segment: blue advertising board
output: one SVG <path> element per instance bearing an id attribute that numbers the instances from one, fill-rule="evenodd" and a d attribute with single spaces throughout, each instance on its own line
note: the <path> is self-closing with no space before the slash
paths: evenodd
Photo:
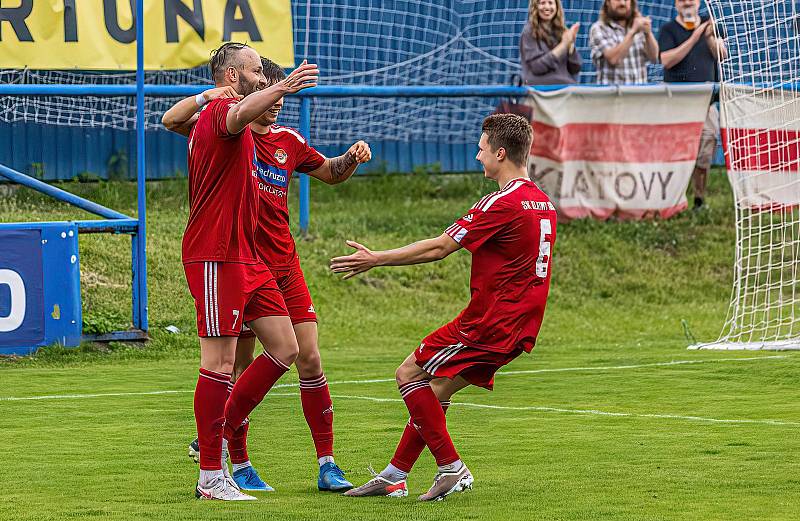
<path id="1" fill-rule="evenodd" d="M 43 346 L 55 344 L 74 346 L 80 343 L 82 321 L 78 253 L 78 232 L 75 223 L 18 223 L 0 225 L 0 355 L 26 355 Z"/>

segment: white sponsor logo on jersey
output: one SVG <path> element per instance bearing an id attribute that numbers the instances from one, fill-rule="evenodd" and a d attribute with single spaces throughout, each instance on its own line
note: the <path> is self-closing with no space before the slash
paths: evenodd
<path id="1" fill-rule="evenodd" d="M 468 222 L 472 222 L 473 220 L 473 214 L 470 213 L 470 214 L 465 215 L 463 219 Z"/>

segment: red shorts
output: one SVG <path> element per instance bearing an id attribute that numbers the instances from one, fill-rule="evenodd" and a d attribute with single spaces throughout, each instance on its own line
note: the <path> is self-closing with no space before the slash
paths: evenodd
<path id="1" fill-rule="evenodd" d="M 290 318 L 293 324 L 297 324 L 307 322 L 316 322 L 317 318 L 309 291 L 301 269 L 299 263 L 285 270 L 274 270 L 273 272 L 278 289 L 281 291 Z M 254 335 L 250 329 L 244 326 L 241 335 L 243 337 L 253 337 Z"/>
<path id="2" fill-rule="evenodd" d="M 198 335 L 204 337 L 239 336 L 243 323 L 266 316 L 288 316 L 286 306 L 272 274 L 263 263 L 253 264 L 214 262 L 194 262 L 184 264 L 185 275 L 196 306 Z"/>
<path id="3" fill-rule="evenodd" d="M 290 317 L 293 324 L 305 322 L 316 322 L 317 318 L 309 290 L 307 285 L 301 268 L 299 262 L 290 268 L 285 270 L 277 270 L 273 271 L 277 285 L 282 293 Z"/>
<path id="4" fill-rule="evenodd" d="M 429 374 L 435 377 L 441 377 L 454 378 L 459 375 L 473 385 L 492 390 L 496 371 L 519 356 L 525 350 L 517 349 L 509 353 L 496 352 L 477 349 L 464 345 L 457 333 L 455 323 L 451 322 L 435 331 L 426 337 L 414 353 L 417 365 Z"/>

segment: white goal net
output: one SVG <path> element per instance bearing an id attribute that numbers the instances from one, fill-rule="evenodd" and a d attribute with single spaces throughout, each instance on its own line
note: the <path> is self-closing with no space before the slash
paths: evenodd
<path id="1" fill-rule="evenodd" d="M 427 86 L 512 85 L 514 76 L 520 74 L 519 37 L 528 16 L 529 0 L 391 0 L 292 0 L 295 55 L 318 63 L 322 72 L 322 84 L 352 86 Z M 406 142 L 413 141 L 472 145 L 483 118 L 493 112 L 500 100 L 486 97 L 443 98 L 383 98 L 343 97 L 314 99 L 312 111 L 312 139 L 315 145 L 348 145 L 357 139 Z M 132 98 L 83 96 L 0 97 L 0 123 L 28 122 L 38 124 L 130 130 L 136 125 Z M 110 85 L 135 83 L 135 72 L 123 71 L 0 70 L 0 83 L 59 85 L 101 84 Z M 597 19 L 603 0 L 562 0 L 568 23 L 582 22 L 577 44 L 584 60 L 580 81 L 588 84 L 596 80 L 588 43 L 589 26 Z M 210 84 L 210 77 L 205 65 L 194 69 L 146 72 L 145 83 L 153 85 Z M 638 0 L 639 10 L 652 18 L 656 29 L 674 16 L 674 0 Z M 147 130 L 161 129 L 160 117 L 177 99 L 148 97 L 145 104 Z M 299 106 L 297 98 L 289 97 L 281 115 L 281 124 L 299 126 Z M 651 66 L 651 78 L 660 79 L 660 68 Z"/>
<path id="2" fill-rule="evenodd" d="M 706 0 L 720 34 L 725 36 L 728 57 L 721 62 L 721 115 L 728 173 L 733 190 L 736 216 L 736 251 L 733 287 L 728 316 L 717 342 L 692 346 L 709 349 L 800 349 L 800 292 L 797 285 L 800 272 L 800 96 L 800 7 L 796 0 Z"/>

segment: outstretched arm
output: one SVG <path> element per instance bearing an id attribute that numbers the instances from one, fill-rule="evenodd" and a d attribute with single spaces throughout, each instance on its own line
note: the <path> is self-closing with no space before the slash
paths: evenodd
<path id="1" fill-rule="evenodd" d="M 368 162 L 371 158 L 371 151 L 368 144 L 363 141 L 359 141 L 353 144 L 345 154 L 332 158 L 326 159 L 324 163 L 318 168 L 307 174 L 331 185 L 343 182 L 350 178 L 355 172 L 360 164 Z"/>
<path id="2" fill-rule="evenodd" d="M 446 233 L 437 237 L 423 240 L 396 249 L 381 251 L 371 251 L 366 247 L 354 241 L 346 241 L 347 245 L 357 250 L 352 254 L 331 259 L 330 268 L 335 273 L 346 273 L 344 280 L 364 272 L 376 266 L 397 266 L 418 264 L 441 260 L 462 247 Z"/>
<path id="3" fill-rule="evenodd" d="M 188 97 L 178 102 L 169 109 L 162 117 L 162 123 L 166 129 L 183 135 L 188 136 L 198 117 L 198 112 L 201 107 L 211 100 L 218 98 L 234 98 L 241 99 L 241 95 L 237 94 L 235 90 L 230 86 L 226 86 L 209 89 L 196 96 Z"/>
<path id="4" fill-rule="evenodd" d="M 304 60 L 302 64 L 283 80 L 269 87 L 246 96 L 242 101 L 229 109 L 226 116 L 226 126 L 229 134 L 237 134 L 241 132 L 250 124 L 276 103 L 279 99 L 288 94 L 292 94 L 304 89 L 316 86 L 319 75 L 319 70 L 315 64 L 309 64 Z"/>

